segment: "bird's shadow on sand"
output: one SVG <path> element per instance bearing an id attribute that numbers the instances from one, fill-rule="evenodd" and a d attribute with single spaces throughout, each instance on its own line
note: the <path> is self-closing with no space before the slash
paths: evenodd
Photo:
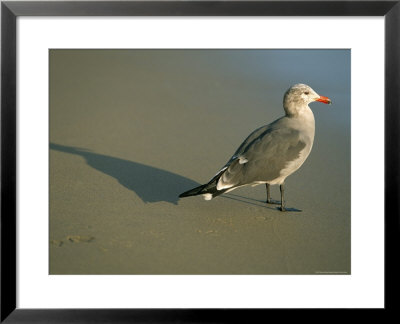
<path id="1" fill-rule="evenodd" d="M 134 192 L 146 203 L 160 202 L 162 201 L 177 204 L 179 194 L 186 190 L 190 189 L 199 185 L 197 182 L 177 174 L 164 170 L 158 168 L 135 162 L 91 152 L 85 149 L 50 143 L 50 149 L 56 151 L 77 155 L 83 157 L 88 165 L 97 170 L 116 179 L 121 185 Z"/>
<path id="2" fill-rule="evenodd" d="M 177 205 L 179 198 L 179 194 L 187 190 L 200 185 L 199 183 L 177 174 L 154 167 L 139 163 L 92 152 L 86 149 L 61 145 L 50 142 L 50 149 L 56 151 L 77 155 L 83 157 L 89 166 L 103 173 L 116 179 L 122 185 L 126 188 L 136 193 L 144 203 L 151 203 L 164 201 Z M 269 205 L 262 201 L 229 193 L 221 196 L 223 198 L 231 199 L 242 203 L 249 204 L 277 211 L 278 207 L 270 204 Z M 287 211 L 299 212 L 300 210 L 293 208 L 287 208 Z"/>

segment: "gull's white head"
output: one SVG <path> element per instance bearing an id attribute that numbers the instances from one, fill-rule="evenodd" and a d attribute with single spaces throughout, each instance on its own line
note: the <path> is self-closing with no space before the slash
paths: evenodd
<path id="1" fill-rule="evenodd" d="M 326 104 L 331 104 L 331 100 L 327 97 L 321 96 L 314 91 L 310 86 L 303 84 L 295 84 L 287 90 L 284 96 L 283 103 L 284 108 L 287 116 L 294 116 L 299 114 L 305 108 L 307 108 L 310 103 L 316 101 L 322 102 Z"/>

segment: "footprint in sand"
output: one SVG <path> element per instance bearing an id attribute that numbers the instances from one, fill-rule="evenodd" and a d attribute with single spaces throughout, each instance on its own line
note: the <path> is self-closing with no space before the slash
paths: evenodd
<path id="1" fill-rule="evenodd" d="M 63 241 L 57 240 L 50 240 L 50 243 L 57 246 L 57 247 L 61 247 L 64 243 Z"/>
<path id="2" fill-rule="evenodd" d="M 67 241 L 68 241 L 72 243 L 88 243 L 92 242 L 95 238 L 91 236 L 85 236 L 75 235 L 71 235 L 66 237 Z"/>

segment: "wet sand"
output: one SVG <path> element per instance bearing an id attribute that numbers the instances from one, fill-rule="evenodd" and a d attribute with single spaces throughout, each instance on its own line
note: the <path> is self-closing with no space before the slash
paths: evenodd
<path id="1" fill-rule="evenodd" d="M 350 274 L 350 52 L 345 50 L 320 51 L 178 50 L 53 50 L 50 54 L 50 233 L 50 274 L 322 274 L 327 273 Z M 282 98 L 284 91 L 291 85 L 298 82 L 307 83 L 319 93 L 333 99 L 333 106 L 316 103 L 311 104 L 316 120 L 316 135 L 312 152 L 303 166 L 286 180 L 286 206 L 301 211 L 279 212 L 276 205 L 265 205 L 265 185 L 240 188 L 210 201 L 197 197 L 178 199 L 180 193 L 209 180 L 226 162 L 238 146 L 251 131 L 283 115 Z M 272 199 L 279 200 L 279 188 L 275 185 L 272 190 Z"/>

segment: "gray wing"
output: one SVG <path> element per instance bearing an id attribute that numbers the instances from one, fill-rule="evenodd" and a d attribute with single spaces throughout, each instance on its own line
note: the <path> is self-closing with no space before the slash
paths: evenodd
<path id="1" fill-rule="evenodd" d="M 280 171 L 286 167 L 288 163 L 298 158 L 301 151 L 305 148 L 306 143 L 300 140 L 299 131 L 288 127 L 280 127 L 279 119 L 277 122 L 260 128 L 251 133 L 240 146 L 232 157 L 221 171 L 224 170 L 219 179 L 217 188 L 219 190 L 234 187 L 259 181 L 272 181 L 280 176 Z"/>

